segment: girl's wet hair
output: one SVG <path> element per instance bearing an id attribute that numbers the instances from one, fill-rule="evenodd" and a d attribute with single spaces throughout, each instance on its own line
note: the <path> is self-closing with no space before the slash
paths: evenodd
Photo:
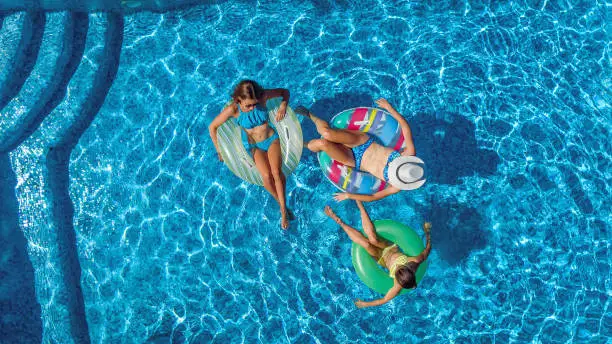
<path id="1" fill-rule="evenodd" d="M 395 275 L 398 282 L 403 288 L 408 289 L 416 288 L 417 284 L 416 283 L 416 278 L 415 274 L 419 264 L 415 262 L 410 262 L 405 265 L 398 268 Z"/>
<path id="2" fill-rule="evenodd" d="M 241 80 L 235 88 L 232 97 L 235 102 L 242 100 L 249 99 L 258 99 L 264 94 L 264 89 L 256 82 L 252 80 Z"/>

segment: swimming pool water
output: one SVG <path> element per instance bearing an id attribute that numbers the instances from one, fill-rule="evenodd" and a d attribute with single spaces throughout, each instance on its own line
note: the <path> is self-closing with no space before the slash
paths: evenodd
<path id="1" fill-rule="evenodd" d="M 76 51 L 67 60 L 81 62 L 68 78 L 66 99 L 41 89 L 42 77 L 25 84 L 20 93 L 63 99 L 40 116 L 39 126 L 14 147 L 5 144 L 20 134 L 29 105 L 15 102 L 2 109 L 1 154 L 10 154 L 20 228 L 28 241 L 28 254 L 34 269 L 36 297 L 41 306 L 43 342 L 76 343 L 87 337 L 94 343 L 237 342 L 290 343 L 525 342 L 609 342 L 612 334 L 610 262 L 611 102 L 610 56 L 605 3 L 590 1 L 442 2 L 430 5 L 409 1 L 383 2 L 319 1 L 245 2 L 220 1 L 174 12 L 130 14 L 101 13 L 75 18 L 65 12 L 44 14 L 49 32 L 74 32 Z M 373 219 L 393 218 L 420 230 L 422 221 L 432 221 L 433 249 L 427 274 L 415 292 L 378 308 L 356 309 L 352 301 L 379 297 L 358 280 L 350 262 L 350 240 L 324 213 L 326 203 L 351 225 L 360 225 L 354 203 L 332 201 L 333 187 L 320 172 L 313 154 L 305 152 L 296 171 L 287 178 L 288 203 L 298 218 L 286 233 L 280 229 L 277 206 L 263 189 L 242 182 L 218 161 L 206 128 L 227 100 L 232 87 L 243 78 L 253 78 L 267 88 L 284 87 L 291 91 L 290 105 L 304 104 L 327 120 L 345 108 L 371 105 L 379 97 L 386 97 L 411 123 L 418 155 L 427 163 L 429 176 L 426 186 L 366 205 Z M 51 37 L 43 36 L 32 79 L 53 59 L 62 60 Z M 20 12 L 4 15 L 0 33 L 27 19 Z M 75 261 L 65 252 L 71 231 L 76 233 Z M 2 64 L 19 44 L 3 45 Z M 80 278 L 83 302 L 71 299 Z M 305 139 L 317 137 L 313 127 L 304 122 Z"/>

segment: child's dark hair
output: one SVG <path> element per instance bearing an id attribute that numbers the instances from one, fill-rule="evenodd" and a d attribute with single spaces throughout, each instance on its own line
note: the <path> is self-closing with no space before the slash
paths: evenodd
<path id="1" fill-rule="evenodd" d="M 416 283 L 416 278 L 415 274 L 419 264 L 415 262 L 410 262 L 405 265 L 398 268 L 395 274 L 396 279 L 401 286 L 405 289 L 409 289 L 416 288 L 417 284 Z"/>
<path id="2" fill-rule="evenodd" d="M 264 89 L 256 82 L 252 80 L 241 80 L 235 88 L 232 97 L 235 102 L 246 99 L 258 99 L 264 94 Z"/>

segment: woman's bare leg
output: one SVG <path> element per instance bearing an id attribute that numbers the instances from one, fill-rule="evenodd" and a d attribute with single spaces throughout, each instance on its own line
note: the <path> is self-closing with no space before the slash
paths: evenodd
<path id="1" fill-rule="evenodd" d="M 314 123 L 318 131 L 321 135 L 321 131 L 325 130 L 330 128 L 328 122 L 317 117 L 313 114 L 311 113 L 309 109 L 303 106 L 299 106 L 294 109 L 294 113 L 301 115 L 310 119 Z"/>
<path id="2" fill-rule="evenodd" d="M 330 206 L 325 206 L 325 214 L 339 224 L 352 241 L 363 247 L 370 255 L 376 259 L 378 259 L 380 255 L 380 249 L 370 243 L 366 237 L 362 235 L 359 231 L 343 222 L 333 211 Z"/>
<path id="3" fill-rule="evenodd" d="M 326 152 L 331 158 L 351 167 L 355 167 L 355 160 L 351 149 L 346 146 L 342 144 L 328 141 L 324 139 L 313 139 L 307 143 L 307 148 L 313 152 L 317 152 L 322 151 Z"/>
<path id="4" fill-rule="evenodd" d="M 373 245 L 381 249 L 383 249 L 391 244 L 385 239 L 381 237 L 378 237 L 373 224 L 366 210 L 361 201 L 356 201 L 358 207 L 360 211 L 362 226 L 367 236 L 368 241 Z"/>
<path id="5" fill-rule="evenodd" d="M 366 142 L 369 138 L 367 134 L 357 131 L 353 131 L 341 129 L 332 129 L 326 121 L 317 117 L 306 108 L 302 106 L 300 106 L 293 110 L 295 112 L 311 119 L 315 125 L 319 134 L 328 141 L 343 144 L 349 147 L 352 147 L 360 145 Z"/>
<path id="6" fill-rule="evenodd" d="M 274 199 L 278 202 L 278 198 L 276 189 L 274 185 L 274 181 L 266 152 L 259 149 L 254 149 L 253 157 L 255 162 L 256 167 L 262 177 L 264 188 L 271 194 Z"/>
<path id="7" fill-rule="evenodd" d="M 286 206 L 285 190 L 286 186 L 286 180 L 282 170 L 282 161 L 280 144 L 280 140 L 276 139 L 270 146 L 268 150 L 268 160 L 270 165 L 275 187 L 281 214 L 281 225 L 283 229 L 287 229 L 289 225 L 288 214 Z"/>

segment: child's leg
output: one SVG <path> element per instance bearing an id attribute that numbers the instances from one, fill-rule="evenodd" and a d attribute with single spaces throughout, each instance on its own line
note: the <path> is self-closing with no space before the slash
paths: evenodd
<path id="1" fill-rule="evenodd" d="M 362 226 L 367 236 L 369 242 L 373 245 L 381 249 L 382 249 L 393 244 L 381 237 L 377 236 L 374 226 L 366 210 L 361 201 L 356 201 L 358 207 L 360 211 Z"/>
<path id="2" fill-rule="evenodd" d="M 333 211 L 329 206 L 325 206 L 325 214 L 327 215 L 340 225 L 341 227 L 350 238 L 354 242 L 363 247 L 370 255 L 376 259 L 378 259 L 380 255 L 380 249 L 372 245 L 359 231 L 343 222 Z"/>

